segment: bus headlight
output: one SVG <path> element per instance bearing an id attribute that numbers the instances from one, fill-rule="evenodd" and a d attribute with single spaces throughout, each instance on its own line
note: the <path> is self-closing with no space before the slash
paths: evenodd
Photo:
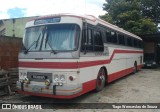
<path id="1" fill-rule="evenodd" d="M 30 82 L 28 78 L 25 78 L 23 82 L 27 84 L 31 83 Z"/>
<path id="2" fill-rule="evenodd" d="M 45 80 L 45 85 L 48 86 L 50 85 L 50 80 L 48 79 Z"/>
<path id="3" fill-rule="evenodd" d="M 60 80 L 61 82 L 65 82 L 65 76 L 64 75 L 60 75 Z"/>
<path id="4" fill-rule="evenodd" d="M 57 82 L 59 81 L 59 77 L 56 73 L 56 75 L 54 75 L 54 81 Z"/>

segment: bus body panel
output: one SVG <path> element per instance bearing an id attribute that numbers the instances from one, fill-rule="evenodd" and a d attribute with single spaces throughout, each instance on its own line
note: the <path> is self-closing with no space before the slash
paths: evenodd
<path id="1" fill-rule="evenodd" d="M 81 40 L 83 35 L 80 33 L 78 44 L 78 49 L 74 51 L 66 52 L 60 52 L 54 53 L 50 51 L 43 51 L 45 52 L 38 51 L 34 52 L 30 52 L 26 54 L 22 52 L 19 55 L 19 81 L 17 81 L 17 92 L 24 94 L 28 94 L 38 96 L 48 97 L 55 98 L 72 98 L 77 97 L 83 94 L 95 89 L 96 87 L 97 75 L 100 69 L 102 68 L 106 69 L 106 82 L 111 82 L 115 80 L 128 74 L 133 72 L 135 62 L 137 63 L 137 67 L 138 71 L 142 66 L 143 60 L 143 50 L 139 48 L 135 48 L 126 46 L 109 43 L 104 43 L 104 50 L 99 52 L 81 51 L 82 44 Z M 60 24 L 69 24 L 71 23 L 80 25 L 80 30 L 82 33 L 85 28 L 84 21 L 95 26 L 100 23 L 119 32 L 123 32 L 125 34 L 133 36 L 137 39 L 141 40 L 139 37 L 109 23 L 107 23 L 94 17 L 86 18 L 88 17 L 69 15 L 58 15 L 50 17 L 61 17 L 61 23 L 47 23 L 47 25 Z M 26 28 L 35 27 L 40 25 L 35 25 L 34 19 L 26 24 Z M 57 82 L 55 80 L 57 76 L 60 80 L 60 77 L 65 76 L 65 80 L 66 81 L 62 82 L 61 81 Z M 49 85 L 45 84 L 49 79 Z M 47 16 L 43 18 L 48 18 Z M 25 40 L 23 38 L 23 43 Z M 42 24 L 41 26 L 46 24 Z"/>

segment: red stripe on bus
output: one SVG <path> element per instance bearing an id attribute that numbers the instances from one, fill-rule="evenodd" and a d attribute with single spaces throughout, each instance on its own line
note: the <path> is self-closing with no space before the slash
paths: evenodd
<path id="1" fill-rule="evenodd" d="M 36 96 L 48 97 L 52 98 L 56 98 L 69 99 L 74 98 L 86 93 L 95 89 L 96 87 L 96 79 L 89 81 L 82 84 L 82 91 L 79 93 L 72 95 L 54 95 L 50 94 L 36 93 L 24 91 L 18 90 L 16 91 L 21 94 L 26 94 Z M 129 74 L 133 72 L 133 67 L 131 68 L 129 68 L 115 73 L 108 75 L 108 81 L 109 83 L 124 76 Z M 140 65 L 136 68 L 140 69 L 142 66 L 143 65 Z"/>
<path id="2" fill-rule="evenodd" d="M 19 67 L 34 68 L 51 68 L 54 69 L 52 68 L 61 69 L 74 69 L 78 68 L 78 63 L 76 62 L 19 62 Z"/>
<path id="3" fill-rule="evenodd" d="M 108 83 L 109 83 L 124 76 L 133 72 L 133 66 L 132 68 L 128 68 L 128 69 L 117 72 L 109 75 L 108 78 Z"/>
<path id="4" fill-rule="evenodd" d="M 111 56 L 110 59 L 104 60 L 89 61 L 81 62 L 27 62 L 19 61 L 19 67 L 34 68 L 47 68 L 54 69 L 52 68 L 57 69 L 74 69 L 87 67 L 94 66 L 98 65 L 107 64 L 111 62 L 115 54 L 122 53 L 143 53 L 143 51 L 137 51 L 121 50 L 114 50 L 114 51 Z"/>
<path id="5" fill-rule="evenodd" d="M 108 83 L 109 83 L 115 80 L 127 75 L 131 73 L 133 73 L 133 67 L 130 68 L 116 72 L 109 75 L 108 76 Z M 138 65 L 137 68 L 137 70 L 140 70 L 142 67 L 142 65 Z"/>

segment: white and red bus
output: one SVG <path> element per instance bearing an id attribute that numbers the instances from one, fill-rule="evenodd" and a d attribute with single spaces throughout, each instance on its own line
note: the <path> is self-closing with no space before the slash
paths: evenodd
<path id="1" fill-rule="evenodd" d="M 137 71 L 142 67 L 143 59 L 142 39 L 141 38 L 118 27 L 102 20 L 89 15 L 82 16 L 71 14 L 59 14 L 55 15 L 40 17 L 34 20 L 29 21 L 26 25 L 25 32 L 23 40 L 23 46 L 22 50 L 19 54 L 19 81 L 17 81 L 17 92 L 23 94 L 55 98 L 72 98 L 77 97 L 92 90 L 101 91 L 105 86 L 107 84 L 126 75 Z"/>

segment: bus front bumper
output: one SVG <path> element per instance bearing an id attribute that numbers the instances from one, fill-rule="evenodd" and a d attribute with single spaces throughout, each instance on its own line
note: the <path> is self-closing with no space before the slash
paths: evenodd
<path id="1" fill-rule="evenodd" d="M 60 86 L 54 85 L 47 86 L 43 85 L 27 84 L 19 81 L 17 81 L 17 92 L 21 94 L 26 94 L 36 96 L 48 97 L 57 98 L 73 98 L 81 95 L 82 93 L 82 86 L 81 84 L 73 85 L 64 85 Z"/>

